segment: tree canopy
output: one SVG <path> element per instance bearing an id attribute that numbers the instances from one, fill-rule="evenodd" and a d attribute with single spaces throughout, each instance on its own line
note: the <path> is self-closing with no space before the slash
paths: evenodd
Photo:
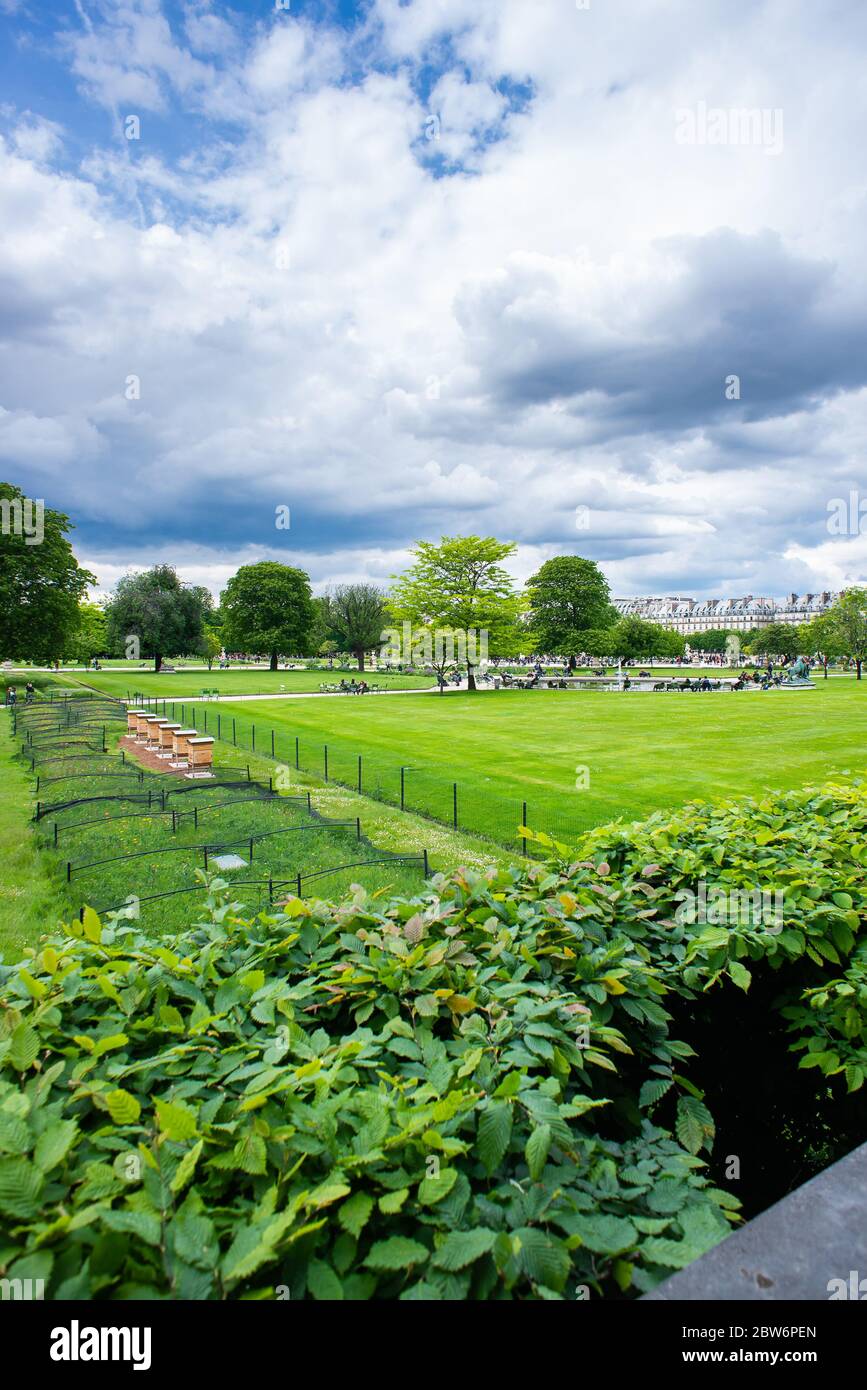
<path id="1" fill-rule="evenodd" d="M 221 595 L 222 639 L 227 650 L 268 653 L 271 670 L 277 670 L 279 655 L 307 654 L 314 622 L 314 611 L 308 575 L 302 570 L 276 562 L 264 561 L 239 568 Z"/>
<path id="2" fill-rule="evenodd" d="M 201 652 L 203 648 L 203 625 L 210 595 L 208 591 L 185 586 L 172 566 L 158 565 L 143 573 L 124 576 L 119 582 L 107 608 L 108 638 L 113 647 L 153 658 L 155 671 L 159 671 L 164 657 L 187 652 Z"/>
<path id="3" fill-rule="evenodd" d="M 537 652 L 562 655 L 573 659 L 578 652 L 587 651 L 586 637 L 589 632 L 613 627 L 618 615 L 611 604 L 608 582 L 595 562 L 576 556 L 559 556 L 545 562 L 527 584 L 528 622 Z"/>
<path id="4" fill-rule="evenodd" d="M 350 652 L 357 658 L 359 672 L 364 670 L 365 654 L 381 645 L 383 631 L 388 622 L 389 612 L 383 592 L 374 585 L 365 582 L 338 586 L 328 597 L 327 606 L 320 609 L 327 627 L 327 639 L 335 642 L 338 649 Z"/>
<path id="5" fill-rule="evenodd" d="M 9 483 L 0 483 L 0 507 L 2 511 L 2 533 L 0 537 L 0 659 L 26 658 L 43 665 L 61 658 L 79 623 L 79 604 L 89 587 L 97 582 L 95 576 L 79 566 L 66 535 L 73 528 L 67 515 L 28 500 L 20 489 Z"/>
<path id="6" fill-rule="evenodd" d="M 518 649 L 523 640 L 518 621 L 524 604 L 502 562 L 514 553 L 516 546 L 490 537 L 443 537 L 439 544 L 420 542 L 413 548 L 414 563 L 399 577 L 392 591 L 390 607 L 397 618 L 429 628 L 464 634 L 466 641 L 468 684 L 470 690 L 476 690 L 474 675 L 486 648 L 489 656 L 508 656 Z"/>

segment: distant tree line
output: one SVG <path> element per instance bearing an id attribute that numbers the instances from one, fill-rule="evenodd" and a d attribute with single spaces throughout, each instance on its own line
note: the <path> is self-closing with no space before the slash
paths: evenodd
<path id="1" fill-rule="evenodd" d="M 199 655 L 211 665 L 221 651 L 265 656 L 274 670 L 281 658 L 350 654 L 362 672 L 368 655 L 382 647 L 385 632 L 410 629 L 413 646 L 402 653 L 401 664 L 414 664 L 417 650 L 438 653 L 431 661 L 440 670 L 450 646 L 432 639 L 446 635 L 484 634 L 485 659 L 535 655 L 561 659 L 573 668 L 581 658 L 608 660 L 675 659 L 685 654 L 686 640 L 680 633 L 634 616 L 621 616 L 612 604 L 607 580 L 595 561 L 570 554 L 547 559 L 521 590 L 504 566 L 517 547 L 492 537 L 443 537 L 438 544 L 421 540 L 412 548 L 410 565 L 386 589 L 370 583 L 339 584 L 314 598 L 308 574 L 298 568 L 270 560 L 242 566 L 228 582 L 216 605 L 208 588 L 184 583 L 173 566 L 163 564 L 123 577 L 104 606 L 85 599 L 96 578 L 78 564 L 67 536 L 72 524 L 64 514 L 45 509 L 43 539 L 38 545 L 6 528 L 0 539 L 0 658 L 49 664 L 62 659 L 88 663 L 97 657 L 131 657 L 153 662 L 155 671 L 172 655 Z M 693 635 L 691 645 L 708 652 L 724 652 L 733 636 L 751 656 L 783 660 L 805 653 L 823 661 L 853 660 L 859 679 L 867 651 L 867 590 L 854 587 L 841 596 L 830 611 L 801 626 L 775 624 L 743 634 L 720 629 Z M 469 688 L 473 689 L 480 659 L 476 645 L 464 646 Z M 24 500 L 19 488 L 0 483 L 4 513 Z"/>

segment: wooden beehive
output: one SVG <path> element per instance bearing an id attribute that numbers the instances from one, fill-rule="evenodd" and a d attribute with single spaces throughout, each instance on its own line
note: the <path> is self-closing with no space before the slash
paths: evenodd
<path id="1" fill-rule="evenodd" d="M 188 743 L 189 739 L 197 737 L 197 729 L 179 729 L 173 734 L 172 741 L 173 752 L 179 759 L 186 760 L 189 755 Z"/>
<path id="2" fill-rule="evenodd" d="M 210 737 L 195 737 L 187 740 L 189 762 L 192 767 L 211 767 L 213 760 L 213 751 L 214 739 Z"/>

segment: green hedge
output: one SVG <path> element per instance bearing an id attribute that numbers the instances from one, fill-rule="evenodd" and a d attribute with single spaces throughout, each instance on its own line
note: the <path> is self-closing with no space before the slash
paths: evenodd
<path id="1" fill-rule="evenodd" d="M 858 1092 L 865 1072 L 865 958 L 857 937 L 864 919 L 867 791 L 852 781 L 758 801 L 695 807 L 633 827 L 606 827 L 585 838 L 574 861 L 552 847 L 552 864 L 438 878 L 416 903 L 357 894 L 337 905 L 289 900 L 280 915 L 247 920 L 221 880 L 210 880 L 201 922 L 161 945 L 119 915 L 101 924 L 92 912 L 21 965 L 0 969 L 0 1274 L 45 1279 L 48 1298 L 375 1298 L 446 1299 L 621 1297 L 644 1291 L 718 1242 L 738 1219 L 738 1198 L 713 1184 L 705 1167 L 714 1139 L 713 1099 L 701 1091 L 701 1057 L 670 1033 L 670 1013 L 715 991 L 721 1000 L 749 989 L 754 976 L 772 971 L 792 1039 L 792 1066 L 817 1070 L 827 1086 Z M 678 893 L 703 881 L 784 892 L 783 926 L 685 924 Z"/>

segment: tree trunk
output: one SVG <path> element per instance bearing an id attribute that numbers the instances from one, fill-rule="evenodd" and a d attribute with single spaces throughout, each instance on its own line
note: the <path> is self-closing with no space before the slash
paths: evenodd
<path id="1" fill-rule="evenodd" d="M 162 655 L 156 652 L 154 660 L 155 663 L 154 668 L 155 673 L 158 673 L 160 671 L 162 662 Z"/>
<path id="2" fill-rule="evenodd" d="M 856 677 L 859 682 L 862 678 L 862 661 L 860 658 L 856 660 Z"/>
<path id="3" fill-rule="evenodd" d="M 468 663 L 468 691 L 476 692 L 477 688 L 475 683 L 475 679 L 472 666 Z"/>
<path id="4" fill-rule="evenodd" d="M 827 680 L 828 678 L 828 662 L 826 658 L 823 661 L 824 675 L 824 679 Z"/>
<path id="5" fill-rule="evenodd" d="M 270 656 L 270 671 L 278 671 L 278 655 L 276 652 L 272 652 Z"/>
<path id="6" fill-rule="evenodd" d="M 356 654 L 358 665 L 358 671 L 362 673 L 365 671 L 365 653 L 364 649 L 356 650 Z"/>
<path id="7" fill-rule="evenodd" d="M 569 658 L 568 665 L 570 672 L 574 672 L 576 668 L 577 663 L 576 658 L 573 653 Z"/>

